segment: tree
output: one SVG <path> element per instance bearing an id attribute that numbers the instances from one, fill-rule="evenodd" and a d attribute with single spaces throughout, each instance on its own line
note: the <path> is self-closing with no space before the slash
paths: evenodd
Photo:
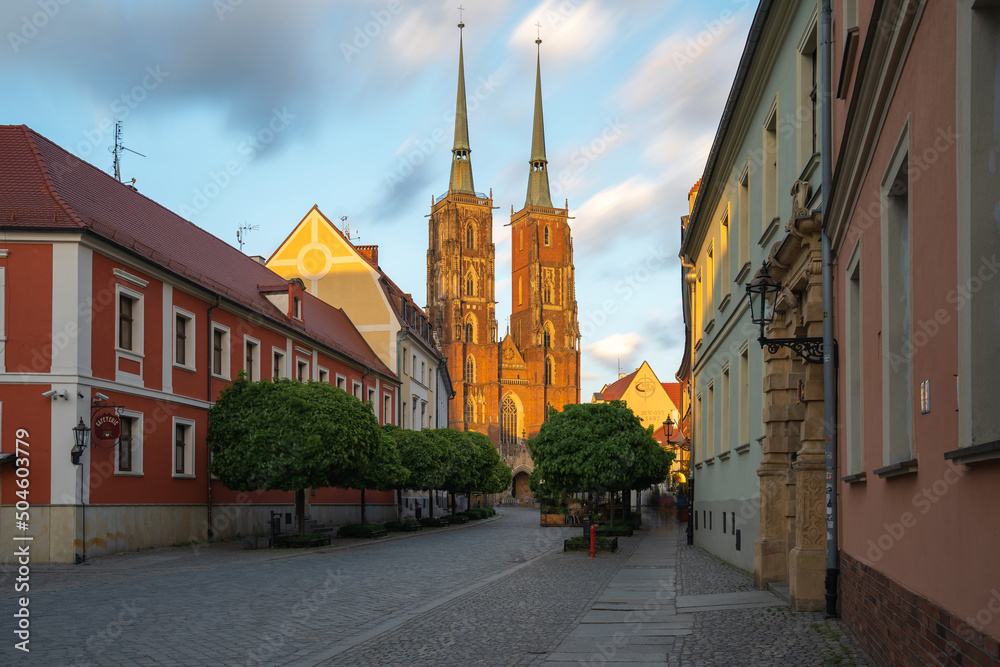
<path id="1" fill-rule="evenodd" d="M 445 428 L 432 430 L 432 434 L 444 441 L 451 452 L 450 464 L 443 483 L 440 488 L 452 494 L 467 492 L 475 480 L 476 471 L 475 467 L 477 454 L 477 450 L 468 432 L 454 430 Z M 455 513 L 454 501 L 452 497 L 452 513 Z"/>
<path id="2" fill-rule="evenodd" d="M 615 491 L 642 488 L 666 479 L 673 455 L 663 451 L 623 401 L 611 401 L 607 403 L 568 405 L 560 412 L 552 411 L 539 433 L 530 443 L 537 478 L 550 491 Z M 612 523 L 615 505 L 612 499 Z"/>
<path id="3" fill-rule="evenodd" d="M 376 417 L 366 406 L 350 395 L 326 383 L 287 380 L 248 382 L 242 372 L 237 380 L 223 391 L 209 413 L 208 441 L 213 455 L 209 470 L 228 487 L 235 490 L 278 490 L 295 492 L 296 511 L 299 518 L 299 535 L 304 534 L 305 489 L 342 486 L 370 463 L 378 451 L 381 435 Z"/>
<path id="4" fill-rule="evenodd" d="M 495 445 L 485 435 L 478 432 L 469 431 L 464 434 L 472 446 L 474 455 L 470 468 L 470 478 L 466 492 L 467 496 L 467 503 L 471 508 L 471 495 L 474 490 L 484 494 L 501 492 L 510 485 L 511 472 L 508 466 L 504 464 Z M 502 486 L 497 487 L 503 482 Z"/>
<path id="5" fill-rule="evenodd" d="M 349 477 L 345 482 L 346 487 L 360 489 L 361 493 L 361 524 L 367 523 L 366 514 L 366 489 L 372 489 L 380 491 L 394 490 L 401 487 L 406 481 L 409 476 L 409 472 L 402 464 L 400 454 L 395 441 L 383 428 L 380 432 L 379 443 L 377 450 L 367 466 L 359 469 L 356 475 Z"/>
<path id="6" fill-rule="evenodd" d="M 429 491 L 442 487 L 447 472 L 450 466 L 450 450 L 442 439 L 433 436 L 431 431 L 419 431 L 407 430 L 391 425 L 382 427 L 387 435 L 395 441 L 400 456 L 401 464 L 408 472 L 407 479 L 400 483 L 399 488 L 406 488 Z M 433 502 L 431 502 L 431 516 L 433 516 Z"/>

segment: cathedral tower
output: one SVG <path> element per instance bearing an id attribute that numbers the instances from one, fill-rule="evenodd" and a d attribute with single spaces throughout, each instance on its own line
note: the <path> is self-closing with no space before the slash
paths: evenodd
<path id="1" fill-rule="evenodd" d="M 535 434 L 545 420 L 549 406 L 560 409 L 566 404 L 579 403 L 580 368 L 579 363 L 579 336 L 571 233 L 568 222 L 568 208 L 555 208 L 551 202 L 545 148 L 540 69 L 540 38 L 537 64 L 532 137 L 527 194 L 524 207 L 511 215 L 512 251 L 512 313 L 509 333 L 502 346 L 501 377 L 522 376 L 517 366 L 524 367 L 523 377 L 527 386 L 511 385 L 510 400 L 520 395 L 523 415 L 522 431 L 529 437 Z M 508 433 L 509 429 L 501 423 L 501 441 L 521 434 Z M 506 395 L 501 395 L 501 415 L 510 410 Z M 519 352 L 521 360 L 508 352 L 508 339 Z"/>
<path id="2" fill-rule="evenodd" d="M 495 427 L 491 433 L 490 424 L 496 422 L 497 388 L 497 326 L 495 316 L 494 259 L 495 251 L 492 236 L 492 196 L 474 191 L 465 90 L 463 45 L 461 31 L 454 141 L 448 192 L 432 201 L 429 223 L 427 306 L 432 325 L 438 333 L 443 353 L 447 358 L 455 394 L 449 405 L 449 424 L 452 429 L 479 431 L 495 439 Z"/>

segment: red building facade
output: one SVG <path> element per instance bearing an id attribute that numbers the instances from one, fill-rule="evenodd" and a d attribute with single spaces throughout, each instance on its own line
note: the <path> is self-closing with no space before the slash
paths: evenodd
<path id="1" fill-rule="evenodd" d="M 0 215 L 5 229 L 0 248 L 0 287 L 3 297 L 0 368 L 0 460 L 19 464 L 0 467 L 0 559 L 12 556 L 14 534 L 31 536 L 33 561 L 66 561 L 119 551 L 262 532 L 270 510 L 291 511 L 292 494 L 279 492 L 236 493 L 209 477 L 206 435 L 211 401 L 242 371 L 251 379 L 282 377 L 330 382 L 373 404 L 381 422 L 394 420 L 399 383 L 394 374 L 378 359 L 343 312 L 307 294 L 299 280 L 286 281 L 254 260 L 22 126 L 1 126 L 0 137 Z M 120 412 L 123 434 L 115 441 L 93 439 L 75 466 L 71 459 L 74 426 L 108 409 Z M 320 521 L 342 522 L 355 517 L 360 491 L 318 488 L 309 494 L 311 516 Z M 373 492 L 366 495 L 375 516 L 394 513 L 393 495 Z M 18 500 L 30 504 L 30 520 L 24 530 L 15 523 Z M 17 494 L 20 479 L 28 479 L 28 498 Z"/>

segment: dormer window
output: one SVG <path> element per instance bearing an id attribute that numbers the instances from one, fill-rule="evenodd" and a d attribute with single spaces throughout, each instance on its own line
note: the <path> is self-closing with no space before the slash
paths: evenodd
<path id="1" fill-rule="evenodd" d="M 293 302 L 293 317 L 298 320 L 302 320 L 302 300 L 298 297 L 294 297 Z"/>

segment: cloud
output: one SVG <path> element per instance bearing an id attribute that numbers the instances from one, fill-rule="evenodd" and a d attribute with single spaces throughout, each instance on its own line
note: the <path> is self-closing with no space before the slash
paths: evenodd
<path id="1" fill-rule="evenodd" d="M 591 60 L 604 49 L 613 38 L 624 12 L 620 10 L 603 9 L 595 2 L 582 3 L 578 0 L 546 0 L 535 8 L 512 30 L 508 45 L 512 52 L 535 55 L 526 48 L 539 36 L 539 23 L 543 48 L 543 60 L 558 65 L 574 65 Z"/>
<path id="2" fill-rule="evenodd" d="M 627 362 L 637 350 L 647 339 L 635 332 L 613 334 L 592 344 L 584 346 L 583 350 L 598 360 L 607 364 L 616 364 L 621 360 L 624 367 L 631 365 Z"/>
<path id="3" fill-rule="evenodd" d="M 630 223 L 638 214 L 648 209 L 656 197 L 658 190 L 657 184 L 646 177 L 637 174 L 622 182 L 608 187 L 594 195 L 583 203 L 576 214 L 576 219 L 572 225 L 574 241 L 579 244 L 590 244 L 607 243 L 609 235 L 618 235 L 629 229 Z"/>

